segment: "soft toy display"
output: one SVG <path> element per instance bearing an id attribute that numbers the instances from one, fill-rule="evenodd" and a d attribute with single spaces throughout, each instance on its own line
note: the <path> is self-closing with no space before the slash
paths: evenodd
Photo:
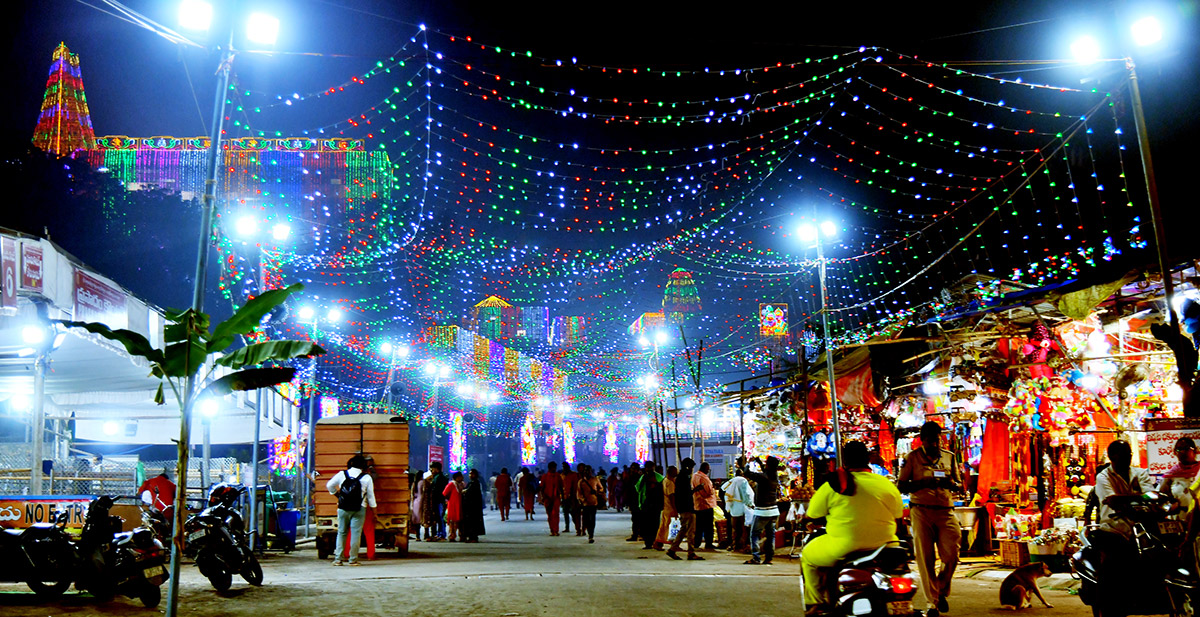
<path id="1" fill-rule="evenodd" d="M 1035 363 L 1028 368 L 1032 378 L 1051 377 L 1055 372 L 1047 363 L 1052 351 L 1060 351 L 1059 345 L 1054 340 L 1048 328 L 1040 323 L 1033 326 L 1030 333 L 1029 340 L 1022 348 L 1022 353 Z"/>
<path id="2" fill-rule="evenodd" d="M 1073 457 L 1066 460 L 1065 473 L 1065 477 L 1067 489 L 1073 497 L 1081 498 L 1086 496 L 1083 488 L 1087 483 L 1086 466 L 1086 462 L 1083 458 L 1077 457 Z"/>

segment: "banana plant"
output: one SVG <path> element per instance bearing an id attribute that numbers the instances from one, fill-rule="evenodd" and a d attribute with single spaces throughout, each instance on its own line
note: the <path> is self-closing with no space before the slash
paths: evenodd
<path id="1" fill-rule="evenodd" d="M 155 348 L 144 335 L 125 329 L 112 329 L 101 323 L 61 321 L 64 326 L 82 329 L 121 344 L 130 355 L 145 359 L 150 364 L 150 375 L 160 380 L 153 400 L 160 405 L 166 404 L 165 387 L 172 389 L 181 412 L 180 438 L 178 444 L 177 488 L 170 583 L 172 598 L 178 592 L 178 557 L 183 552 L 183 529 L 186 516 L 186 501 L 190 419 L 195 400 L 203 396 L 222 396 L 235 391 L 248 391 L 291 382 L 296 369 L 285 366 L 260 367 L 268 363 L 279 363 L 322 355 L 326 352 L 312 341 L 276 340 L 252 343 L 218 357 L 209 365 L 208 358 L 226 352 L 238 337 L 249 334 L 259 327 L 264 317 L 293 294 L 304 289 L 300 283 L 285 288 L 267 291 L 251 299 L 226 320 L 210 328 L 210 315 L 190 309 L 182 311 L 169 310 L 165 313 L 164 348 Z M 213 378 L 217 365 L 233 371 L 218 378 Z M 207 366 L 211 368 L 203 375 L 197 374 Z"/>

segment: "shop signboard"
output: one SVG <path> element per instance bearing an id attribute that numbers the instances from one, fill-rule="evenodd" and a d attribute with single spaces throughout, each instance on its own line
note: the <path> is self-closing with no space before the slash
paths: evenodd
<path id="1" fill-rule="evenodd" d="M 0 528 L 22 529 L 37 523 L 51 523 L 55 514 L 64 511 L 69 513 L 67 527 L 82 528 L 91 496 L 74 495 L 70 496 L 32 496 L 28 497 L 10 496 L 0 497 Z"/>
<path id="2" fill-rule="evenodd" d="M 1200 418 L 1151 418 L 1146 420 L 1145 425 L 1147 438 L 1146 442 L 1147 454 L 1147 471 L 1152 475 L 1162 475 L 1178 462 L 1173 451 L 1174 443 L 1181 437 L 1190 437 L 1200 444 Z"/>
<path id="3" fill-rule="evenodd" d="M 0 293 L 0 306 L 5 314 L 15 314 L 17 307 L 17 287 L 19 279 L 18 267 L 17 242 L 16 238 L 5 236 L 0 238 L 0 268 L 2 272 L 0 282 Z"/>
<path id="4" fill-rule="evenodd" d="M 430 464 L 436 462 L 445 464 L 445 450 L 444 446 L 436 445 L 428 445 L 428 460 Z"/>
<path id="5" fill-rule="evenodd" d="M 39 293 L 43 292 L 43 252 L 41 247 L 28 241 L 21 244 L 21 267 L 20 288 L 24 290 Z"/>
<path id="6" fill-rule="evenodd" d="M 128 320 L 125 295 L 122 291 L 83 271 L 76 269 L 75 273 L 74 306 L 74 319 L 78 321 L 103 323 L 113 329 L 128 328 Z"/>

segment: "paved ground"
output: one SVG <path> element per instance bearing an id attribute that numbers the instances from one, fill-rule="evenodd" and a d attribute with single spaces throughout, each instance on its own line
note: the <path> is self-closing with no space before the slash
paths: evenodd
<path id="1" fill-rule="evenodd" d="M 523 617 L 528 616 L 567 617 L 658 615 L 693 616 L 735 615 L 741 617 L 798 615 L 800 605 L 799 562 L 780 555 L 772 567 L 742 565 L 745 556 L 705 552 L 706 562 L 670 561 L 662 552 L 642 550 L 640 543 L 624 542 L 629 533 L 628 515 L 601 511 L 595 545 L 573 535 L 551 536 L 541 511 L 536 522 L 502 522 L 491 512 L 486 522 L 489 533 L 479 544 L 413 542 L 409 557 L 399 558 L 394 551 L 380 551 L 377 560 L 356 568 L 332 568 L 327 561 L 318 561 L 311 546 L 287 555 L 270 553 L 264 561 L 265 585 L 257 589 L 236 578 L 231 592 L 219 596 L 190 564 L 183 567 L 181 616 L 370 616 L 374 615 Z M 163 611 L 142 608 L 138 601 L 122 598 L 101 605 L 89 596 L 71 592 L 56 602 L 42 604 L 23 586 L 0 585 L 0 616 L 40 617 L 66 615 L 84 617 L 115 615 L 151 616 Z M 956 582 L 949 615 L 1012 615 L 998 608 L 998 580 L 983 563 L 962 568 L 967 576 Z M 1050 590 L 1046 595 L 1055 608 L 1035 607 L 1025 612 L 1036 617 L 1090 615 L 1090 611 L 1065 590 Z"/>

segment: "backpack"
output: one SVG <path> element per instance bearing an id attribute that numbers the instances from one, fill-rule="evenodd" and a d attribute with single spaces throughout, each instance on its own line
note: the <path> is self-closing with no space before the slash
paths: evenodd
<path id="1" fill-rule="evenodd" d="M 345 470 L 345 478 L 337 492 L 338 509 L 350 512 L 356 512 L 360 510 L 362 506 L 363 496 L 361 483 L 362 473 L 356 477 L 350 477 L 349 470 Z"/>

